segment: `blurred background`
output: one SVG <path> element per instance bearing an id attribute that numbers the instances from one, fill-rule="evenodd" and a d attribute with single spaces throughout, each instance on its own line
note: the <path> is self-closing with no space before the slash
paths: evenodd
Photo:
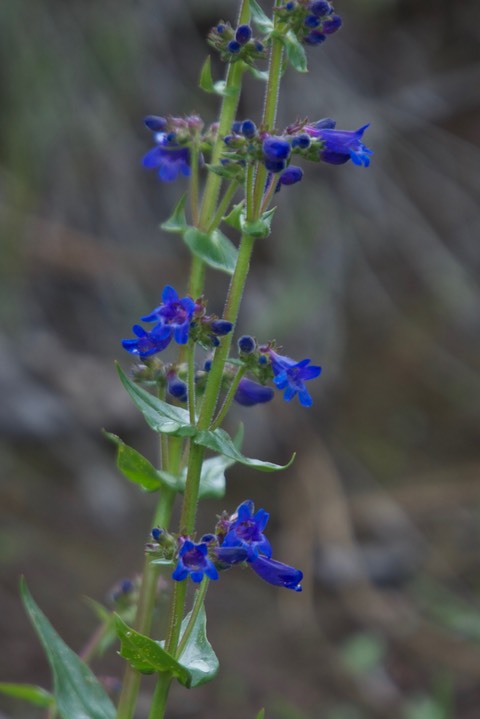
<path id="1" fill-rule="evenodd" d="M 259 241 L 238 330 L 265 341 L 275 337 L 287 354 L 323 365 L 323 376 L 311 387 L 315 405 L 309 410 L 276 397 L 269 407 L 236 410 L 230 427 L 246 422 L 245 453 L 283 463 L 295 448 L 299 457 L 287 472 L 273 475 L 233 468 L 225 502 L 207 501 L 200 512 L 199 531 L 210 531 L 214 515 L 249 496 L 272 512 L 270 535 L 275 556 L 305 570 L 304 593 L 288 593 L 265 584 L 250 572 L 230 572 L 208 593 L 209 636 L 222 664 L 217 680 L 196 691 L 174 690 L 169 719 L 248 719 L 265 706 L 267 719 L 479 719 L 480 707 L 480 214 L 480 6 L 476 0 L 339 0 L 335 9 L 345 18 L 342 31 L 309 53 L 310 75 L 286 72 L 279 112 L 279 129 L 300 117 L 336 117 L 339 129 L 354 129 L 370 121 L 365 141 L 375 152 L 371 168 L 308 166 L 302 184 L 282 190 L 271 238 Z M 138 492 L 115 469 L 113 448 L 100 433 L 103 426 L 154 459 L 156 441 L 120 387 L 112 363 L 117 357 L 127 369 L 131 361 L 118 344 L 139 316 L 155 307 L 164 284 L 185 287 L 189 256 L 177 238 L 157 229 L 183 191 L 182 180 L 166 186 L 140 166 L 151 141 L 143 115 L 201 113 L 207 123 L 216 118 L 216 98 L 196 90 L 208 29 L 220 19 L 235 21 L 236 2 L 187 0 L 82 0 L 5 0 L 0 5 L 0 350 L 1 680 L 50 684 L 48 667 L 19 600 L 18 577 L 25 574 L 34 597 L 72 648 L 79 651 L 96 626 L 85 595 L 105 603 L 112 585 L 139 570 L 155 498 Z M 262 84 L 249 77 L 238 117 L 260 120 Z M 221 313 L 227 277 L 211 271 L 208 276 L 210 310 Z M 28 706 L 0 697 L 1 719 L 42 715 Z M 122 662 L 113 653 L 93 666 L 101 674 L 121 676 Z"/>

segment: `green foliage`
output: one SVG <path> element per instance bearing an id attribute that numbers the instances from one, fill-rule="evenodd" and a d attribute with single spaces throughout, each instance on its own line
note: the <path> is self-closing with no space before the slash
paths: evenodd
<path id="1" fill-rule="evenodd" d="M 107 695 L 88 666 L 66 645 L 50 624 L 33 599 L 27 587 L 25 580 L 22 578 L 20 588 L 23 603 L 38 636 L 44 648 L 52 671 L 56 704 L 58 712 L 63 719 L 115 719 L 115 708 Z"/>
<path id="2" fill-rule="evenodd" d="M 254 0 L 249 0 L 250 12 L 251 12 L 252 20 L 261 32 L 267 34 L 272 32 L 274 26 L 272 20 L 265 14 L 263 10 L 258 3 Z"/>
<path id="3" fill-rule="evenodd" d="M 209 233 L 203 232 L 194 227 L 188 227 L 183 234 L 184 241 L 194 255 L 198 257 L 208 265 L 213 268 L 227 273 L 232 275 L 235 268 L 238 252 L 232 242 L 219 230 L 215 229 Z"/>
<path id="4" fill-rule="evenodd" d="M 197 616 L 185 646 L 178 660 L 163 649 L 163 642 L 156 641 L 133 630 L 117 614 L 115 618 L 117 633 L 121 641 L 121 656 L 127 660 L 132 667 L 143 673 L 166 672 L 177 679 L 180 683 L 188 688 L 192 688 L 213 679 L 218 670 L 218 660 L 206 636 L 206 619 L 205 610 L 202 606 Z M 183 619 L 180 641 L 190 623 L 191 612 Z"/>
<path id="5" fill-rule="evenodd" d="M 271 231 L 271 224 L 276 208 L 275 207 L 268 210 L 257 220 L 253 222 L 248 222 L 245 218 L 244 213 L 241 214 L 240 219 L 241 231 L 245 234 L 259 239 L 267 237 Z"/>
<path id="6" fill-rule="evenodd" d="M 236 90 L 235 88 L 227 90 L 225 80 L 214 82 L 211 73 L 211 57 L 208 56 L 203 65 L 201 71 L 199 83 L 199 87 L 207 93 L 213 93 L 223 96 L 235 95 Z"/>
<path id="7" fill-rule="evenodd" d="M 275 36 L 283 43 L 289 64 L 297 71 L 301 73 L 305 73 L 308 72 L 307 59 L 304 47 L 303 46 L 293 31 L 289 30 L 286 34 L 276 33 Z"/>
<path id="8" fill-rule="evenodd" d="M 54 696 L 49 692 L 39 686 L 27 684 L 9 683 L 0 683 L 0 693 L 12 697 L 24 700 L 30 703 L 43 708 L 52 707 L 55 703 Z"/>
<path id="9" fill-rule="evenodd" d="M 161 229 L 173 233 L 182 233 L 187 226 L 185 211 L 185 209 L 187 198 L 187 193 L 184 193 L 175 207 L 170 217 L 160 225 Z"/>
<path id="10" fill-rule="evenodd" d="M 196 427 L 189 423 L 189 415 L 187 411 L 173 406 L 152 395 L 129 379 L 117 363 L 117 370 L 121 381 L 127 392 L 143 414 L 147 423 L 155 431 L 183 437 L 190 437 L 194 443 L 212 450 L 229 459 L 262 471 L 276 471 L 285 469 L 291 465 L 295 457 L 294 453 L 286 465 L 280 465 L 273 463 L 245 457 L 239 450 L 227 432 L 221 429 L 198 431 Z"/>
<path id="11" fill-rule="evenodd" d="M 106 436 L 117 446 L 117 467 L 127 479 L 147 491 L 155 491 L 165 486 L 177 492 L 183 492 L 185 488 L 187 471 L 185 467 L 180 476 L 176 476 L 168 472 L 156 469 L 141 453 L 124 443 L 117 435 L 105 432 Z M 220 498 L 224 496 L 226 483 L 225 470 L 234 464 L 235 460 L 229 457 L 217 456 L 208 459 L 203 462 L 200 479 L 199 494 L 200 499 L 205 497 Z M 238 446 L 237 438 L 233 443 Z"/>

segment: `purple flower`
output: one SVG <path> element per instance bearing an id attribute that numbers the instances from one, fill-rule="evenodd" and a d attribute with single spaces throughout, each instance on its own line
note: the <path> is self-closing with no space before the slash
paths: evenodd
<path id="1" fill-rule="evenodd" d="M 234 396 L 236 402 L 243 406 L 255 406 L 253 405 L 269 402 L 272 398 L 273 400 L 274 392 L 272 388 L 262 385 L 247 378 L 242 378 L 240 381 Z"/>
<path id="2" fill-rule="evenodd" d="M 342 25 L 342 18 L 337 15 L 331 15 L 330 17 L 323 21 L 322 32 L 327 35 L 335 33 Z"/>
<path id="3" fill-rule="evenodd" d="M 188 398 L 188 392 L 186 383 L 179 379 L 175 371 L 172 371 L 167 374 L 167 389 L 170 395 L 182 402 L 186 402 Z"/>
<path id="4" fill-rule="evenodd" d="M 161 180 L 167 182 L 175 180 L 179 174 L 186 176 L 191 175 L 190 160 L 190 150 L 188 146 L 180 145 L 177 141 L 175 133 L 155 132 L 154 137 L 157 145 L 146 154 L 143 159 L 143 166 L 147 168 L 153 168 L 158 170 L 158 175 Z M 150 124 L 146 125 L 152 128 L 151 115 L 148 119 Z M 157 126 L 154 122 L 152 126 Z"/>
<path id="5" fill-rule="evenodd" d="M 190 575 L 193 582 L 200 583 L 206 575 L 209 579 L 216 580 L 219 578 L 218 572 L 212 561 L 208 556 L 208 548 L 206 542 L 201 542 L 197 544 L 186 538 L 179 552 L 177 565 L 171 577 L 177 581 L 182 581 Z"/>
<path id="6" fill-rule="evenodd" d="M 279 161 L 286 160 L 290 153 L 290 143 L 281 137 L 273 136 L 269 136 L 263 141 L 262 148 L 265 158 L 272 161 Z"/>
<path id="7" fill-rule="evenodd" d="M 272 553 L 270 544 L 263 532 L 270 516 L 264 509 L 260 509 L 253 515 L 254 503 L 250 500 L 246 500 L 237 508 L 236 512 L 230 519 L 230 524 L 226 535 L 221 545 L 221 549 L 234 548 L 241 548 L 247 551 L 246 560 L 251 561 L 257 557 L 260 552 L 270 558 Z"/>
<path id="8" fill-rule="evenodd" d="M 167 345 L 173 336 L 175 340 L 178 344 L 186 344 L 188 340 L 190 324 L 195 307 L 195 302 L 189 297 L 180 298 L 174 288 L 167 284 L 162 293 L 162 304 L 149 314 L 141 318 L 144 322 L 158 322 L 151 332 L 151 335 L 155 337 L 158 341 L 168 339 Z"/>
<path id="9" fill-rule="evenodd" d="M 281 390 L 285 390 L 284 395 L 285 401 L 290 401 L 298 394 L 300 403 L 306 407 L 310 407 L 314 403 L 305 386 L 305 382 L 319 376 L 321 372 L 321 367 L 312 365 L 308 366 L 311 360 L 307 359 L 298 362 L 286 356 L 281 356 L 269 348 L 268 352 L 274 374 L 274 382 L 277 388 Z"/>
<path id="10" fill-rule="evenodd" d="M 297 166 L 291 165 L 286 169 L 282 173 L 278 181 L 276 192 L 280 191 L 280 186 L 283 185 L 287 186 L 295 184 L 301 181 L 303 177 L 303 172 L 301 168 Z"/>
<path id="11" fill-rule="evenodd" d="M 137 355 L 142 359 L 162 351 L 170 343 L 171 337 L 169 336 L 161 338 L 157 337 L 153 332 L 149 332 L 139 325 L 134 325 L 132 330 L 138 339 L 122 339 L 122 345 L 124 349 L 133 354 Z"/>
<path id="12" fill-rule="evenodd" d="M 341 164 L 346 163 L 350 158 L 355 165 L 368 167 L 370 163 L 370 156 L 374 153 L 361 142 L 364 131 L 370 126 L 368 124 L 361 127 L 355 131 L 343 131 L 334 129 L 334 124 L 326 127 L 320 126 L 320 122 L 313 125 L 307 125 L 304 129 L 311 136 L 319 139 L 323 142 L 323 146 L 320 152 L 320 159 L 331 164 Z"/>
<path id="13" fill-rule="evenodd" d="M 271 584 L 293 590 L 297 592 L 303 591 L 300 583 L 303 577 L 303 573 L 295 568 L 264 556 L 260 555 L 249 563 L 252 569 L 265 581 Z"/>
<path id="14" fill-rule="evenodd" d="M 246 24 L 242 24 L 236 29 L 235 36 L 236 41 L 241 45 L 245 45 L 252 37 L 252 30 L 250 26 Z"/>

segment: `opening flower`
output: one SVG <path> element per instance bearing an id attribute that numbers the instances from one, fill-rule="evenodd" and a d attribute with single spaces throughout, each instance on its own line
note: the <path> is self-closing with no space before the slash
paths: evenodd
<path id="1" fill-rule="evenodd" d="M 182 581 L 190 575 L 193 582 L 198 583 L 202 581 L 205 576 L 213 580 L 217 580 L 219 576 L 218 572 L 212 561 L 208 556 L 208 548 L 206 542 L 201 542 L 197 544 L 186 538 L 179 552 L 177 565 L 171 577 L 177 581 Z"/>
<path id="2" fill-rule="evenodd" d="M 176 179 L 179 174 L 189 177 L 191 173 L 190 162 L 190 150 L 188 146 L 179 144 L 174 133 L 157 132 L 154 136 L 157 145 L 146 154 L 143 159 L 143 167 L 157 169 L 159 178 L 163 181 L 170 182 Z"/>
<path id="3" fill-rule="evenodd" d="M 274 382 L 277 388 L 281 390 L 285 390 L 284 395 L 285 401 L 290 401 L 298 394 L 300 403 L 306 407 L 310 407 L 314 403 L 305 386 L 305 382 L 319 376 L 321 372 L 321 367 L 309 364 L 311 360 L 307 358 L 298 362 L 286 356 L 281 356 L 269 348 L 268 352 L 274 374 Z"/>
<path id="4" fill-rule="evenodd" d="M 124 349 L 133 354 L 137 355 L 142 359 L 162 351 L 170 343 L 171 337 L 169 336 L 160 338 L 152 332 L 148 332 L 142 326 L 135 324 L 132 329 L 133 333 L 137 336 L 137 339 L 122 339 L 122 345 Z"/>
<path id="5" fill-rule="evenodd" d="M 371 161 L 370 156 L 374 153 L 360 141 L 365 131 L 369 126 L 368 124 L 361 127 L 355 131 L 350 131 L 334 130 L 335 124 L 332 120 L 327 125 L 325 121 L 321 121 L 312 125 L 305 126 L 304 131 L 311 136 L 319 139 L 323 142 L 323 146 L 320 152 L 320 159 L 331 164 L 345 164 L 350 158 L 355 165 L 360 166 L 368 167 Z"/>
<path id="6" fill-rule="evenodd" d="M 263 509 L 259 509 L 254 515 L 254 503 L 250 500 L 245 500 L 237 509 L 235 514 L 230 518 L 231 522 L 227 533 L 221 545 L 221 549 L 232 548 L 236 547 L 245 549 L 247 553 L 247 561 L 251 561 L 257 557 L 260 552 L 270 558 L 272 553 L 271 545 L 263 533 L 269 518 L 269 513 Z"/>
<path id="7" fill-rule="evenodd" d="M 168 338 L 167 345 L 173 337 L 178 344 L 187 344 L 190 325 L 195 307 L 195 303 L 193 299 L 189 297 L 185 297 L 180 299 L 175 289 L 171 286 L 166 285 L 162 293 L 162 304 L 155 309 L 149 314 L 140 318 L 145 322 L 159 322 L 152 330 L 150 334 L 160 341 Z"/>

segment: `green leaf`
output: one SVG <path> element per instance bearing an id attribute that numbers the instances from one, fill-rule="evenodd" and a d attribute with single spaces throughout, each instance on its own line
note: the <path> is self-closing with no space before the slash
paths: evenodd
<path id="1" fill-rule="evenodd" d="M 121 641 L 120 655 L 128 661 L 133 668 L 143 673 L 149 674 L 155 672 L 167 672 L 171 675 L 177 677 L 182 684 L 188 686 L 192 679 L 189 671 L 163 649 L 160 643 L 148 637 L 137 632 L 128 626 L 119 616 L 115 615 L 117 633 Z"/>
<path id="2" fill-rule="evenodd" d="M 252 20 L 261 32 L 266 34 L 272 31 L 274 26 L 272 20 L 265 14 L 263 10 L 258 3 L 254 0 L 249 0 L 250 12 L 251 12 Z"/>
<path id="3" fill-rule="evenodd" d="M 232 209 L 229 214 L 224 217 L 223 220 L 225 222 L 236 230 L 241 231 L 241 215 L 245 213 L 244 206 L 244 200 L 235 205 Z"/>
<path id="4" fill-rule="evenodd" d="M 190 676 L 188 683 L 184 684 L 189 688 L 193 688 L 209 681 L 214 678 L 218 671 L 219 665 L 219 661 L 213 649 L 206 636 L 206 614 L 203 604 L 200 609 L 194 625 L 185 647 L 180 656 L 178 661 L 188 672 Z M 182 637 L 187 627 L 192 613 L 190 612 L 184 619 L 182 623 L 181 635 Z M 183 685 L 184 683 L 180 678 L 179 680 Z"/>
<path id="5" fill-rule="evenodd" d="M 188 411 L 182 408 L 176 407 L 165 402 L 154 396 L 129 379 L 117 362 L 117 369 L 121 382 L 137 407 L 142 413 L 147 423 L 154 431 L 181 437 L 193 436 L 198 430 L 191 424 Z"/>
<path id="6" fill-rule="evenodd" d="M 208 93 L 214 93 L 214 87 L 213 80 L 211 72 L 211 58 L 212 57 L 208 56 L 205 61 L 202 67 L 200 75 L 199 87 L 203 90 Z"/>
<path id="7" fill-rule="evenodd" d="M 16 698 L 18 698 L 40 707 L 44 708 L 53 706 L 55 702 L 54 696 L 49 692 L 39 686 L 27 684 L 7 683 L 0 683 L 0 693 Z"/>
<path id="8" fill-rule="evenodd" d="M 249 66 L 249 70 L 255 79 L 266 82 L 268 79 L 269 74 L 268 71 L 264 70 L 260 70 L 253 66 Z"/>
<path id="9" fill-rule="evenodd" d="M 159 226 L 165 231 L 173 233 L 183 233 L 187 225 L 185 213 L 185 209 L 187 198 L 187 192 L 180 199 L 173 211 L 172 215 L 164 222 Z"/>
<path id="10" fill-rule="evenodd" d="M 253 222 L 247 222 L 243 213 L 241 217 L 241 229 L 243 233 L 259 239 L 267 237 L 271 231 L 271 224 L 276 207 L 273 208 L 268 210 L 257 220 Z"/>
<path id="11" fill-rule="evenodd" d="M 115 434 L 104 431 L 105 436 L 117 445 L 117 467 L 128 480 L 138 485 L 146 491 L 155 491 L 166 485 L 169 488 L 177 491 L 181 488 L 180 479 L 169 473 L 164 471 L 158 470 L 139 452 L 126 444 Z"/>
<path id="12" fill-rule="evenodd" d="M 289 30 L 286 35 L 278 35 L 285 47 L 287 57 L 289 62 L 295 70 L 301 73 L 305 73 L 308 72 L 307 59 L 304 48 L 293 31 Z"/>
<path id="13" fill-rule="evenodd" d="M 22 577 L 20 588 L 23 603 L 46 653 L 53 674 L 54 692 L 58 711 L 63 719 L 114 719 L 116 713 L 115 708 L 107 695 L 87 665 L 67 646 L 56 632 L 34 601 L 27 587 L 25 581 Z"/>
<path id="14" fill-rule="evenodd" d="M 191 251 L 208 265 L 213 268 L 232 274 L 235 268 L 238 252 L 230 240 L 217 229 L 214 230 L 210 233 L 204 233 L 194 227 L 188 227 L 184 233 L 183 236 L 185 242 Z"/>
<path id="15" fill-rule="evenodd" d="M 265 710 L 266 709 L 262 708 L 257 715 L 256 719 L 264 719 L 265 715 Z"/>
<path id="16" fill-rule="evenodd" d="M 248 458 L 239 451 L 230 437 L 223 429 L 219 428 L 213 431 L 207 430 L 199 432 L 193 439 L 194 443 L 208 448 L 220 454 L 230 458 L 244 465 L 263 471 L 278 471 L 288 468 L 293 462 L 295 458 L 295 452 L 292 456 L 289 462 L 285 465 L 278 465 L 274 463 Z"/>

